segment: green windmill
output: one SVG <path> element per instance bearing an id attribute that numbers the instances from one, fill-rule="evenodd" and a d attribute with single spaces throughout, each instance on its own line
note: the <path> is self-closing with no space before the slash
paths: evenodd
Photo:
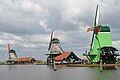
<path id="1" fill-rule="evenodd" d="M 87 51 L 86 54 L 85 54 L 91 63 L 100 63 L 102 60 L 102 63 L 110 64 L 114 64 L 116 61 L 116 57 L 120 55 L 119 54 L 115 52 L 118 51 L 116 48 L 112 47 L 112 43 L 110 31 L 110 27 L 107 25 L 100 25 L 98 24 L 99 18 L 99 5 L 97 5 L 96 10 L 94 23 L 94 27 L 90 28 L 88 28 L 87 32 L 92 31 L 93 31 L 92 39 L 91 43 L 90 50 L 87 54 Z"/>

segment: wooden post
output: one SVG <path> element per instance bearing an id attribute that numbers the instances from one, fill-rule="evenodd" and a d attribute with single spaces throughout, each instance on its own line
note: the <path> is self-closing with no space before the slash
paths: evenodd
<path id="1" fill-rule="evenodd" d="M 55 60 L 54 59 L 53 65 L 54 71 L 57 71 L 57 68 L 55 64 Z"/>
<path id="2" fill-rule="evenodd" d="M 100 71 L 102 72 L 103 71 L 102 60 L 100 60 Z"/>
<path id="3" fill-rule="evenodd" d="M 63 59 L 61 62 L 61 65 L 63 65 Z"/>
<path id="4" fill-rule="evenodd" d="M 115 69 L 117 69 L 117 62 L 115 62 Z"/>

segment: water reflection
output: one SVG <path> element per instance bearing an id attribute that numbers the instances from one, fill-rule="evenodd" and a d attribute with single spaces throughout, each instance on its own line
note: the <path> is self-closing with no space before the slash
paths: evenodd
<path id="1" fill-rule="evenodd" d="M 61 66 L 57 67 L 57 71 L 54 71 L 53 68 L 50 67 L 45 65 L 44 66 L 42 65 L 11 65 L 7 66 L 9 65 L 3 65 L 5 66 L 0 66 L 0 80 L 119 80 L 120 68 L 119 68 L 116 70 L 106 70 L 102 72 L 100 72 L 99 68 L 95 68 L 83 67 L 62 67 L 64 66 L 60 67 Z"/>
<path id="2" fill-rule="evenodd" d="M 100 72 L 100 70 L 97 66 L 96 68 L 93 68 L 94 74 L 93 72 L 94 76 L 93 75 L 94 79 L 92 80 L 118 80 L 120 79 L 115 79 L 113 75 L 113 74 L 117 74 L 114 72 L 118 71 L 114 69 L 109 70 L 111 69 L 107 70 L 102 71 L 104 72 Z"/>
<path id="3" fill-rule="evenodd" d="M 16 65 L 8 65 L 8 70 L 11 71 L 18 70 L 18 66 Z"/>

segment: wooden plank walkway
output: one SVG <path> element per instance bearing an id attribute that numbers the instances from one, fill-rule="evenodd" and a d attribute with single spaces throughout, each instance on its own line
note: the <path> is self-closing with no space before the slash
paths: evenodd
<path id="1" fill-rule="evenodd" d="M 100 67 L 100 64 L 66 64 L 67 67 Z M 106 64 L 102 64 L 103 67 L 107 66 L 105 67 L 109 66 L 107 67 L 111 66 L 109 67 L 115 66 L 115 65 L 115 64 Z M 116 64 L 116 65 L 117 66 L 120 66 L 120 64 Z"/>

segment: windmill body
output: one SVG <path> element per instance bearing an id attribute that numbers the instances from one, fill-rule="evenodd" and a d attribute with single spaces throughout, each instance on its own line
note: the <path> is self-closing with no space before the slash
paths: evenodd
<path id="1" fill-rule="evenodd" d="M 58 54 L 64 51 L 62 49 L 60 43 L 60 42 L 58 38 L 53 38 L 51 42 L 51 47 L 49 51 L 51 52 L 49 53 L 53 53 L 56 54 L 54 53 Z"/>
<path id="2" fill-rule="evenodd" d="M 101 54 L 100 48 L 105 47 L 105 46 L 108 47 L 112 46 L 112 42 L 111 38 L 110 29 L 108 26 L 98 26 L 100 30 L 97 34 L 97 32 L 93 35 L 95 35 L 94 38 L 91 51 L 90 54 L 91 52 L 90 58 L 91 62 L 99 62 L 100 60 L 100 52 Z M 95 26 L 95 28 L 96 28 L 96 27 Z"/>
<path id="3" fill-rule="evenodd" d="M 17 58 L 17 56 L 16 51 L 12 49 L 13 45 L 10 43 L 7 45 L 9 57 L 6 63 L 7 64 L 14 64 Z"/>
<path id="4" fill-rule="evenodd" d="M 17 56 L 15 50 L 10 50 L 9 53 L 9 59 L 12 60 L 16 60 L 17 58 Z"/>
<path id="5" fill-rule="evenodd" d="M 54 58 L 59 55 L 59 54 L 63 52 L 63 50 L 61 46 L 60 42 L 58 38 L 53 38 L 53 32 L 52 30 L 51 39 L 49 44 L 48 53 L 45 55 L 49 56 L 47 58 L 47 63 L 49 64 L 54 63 Z"/>

